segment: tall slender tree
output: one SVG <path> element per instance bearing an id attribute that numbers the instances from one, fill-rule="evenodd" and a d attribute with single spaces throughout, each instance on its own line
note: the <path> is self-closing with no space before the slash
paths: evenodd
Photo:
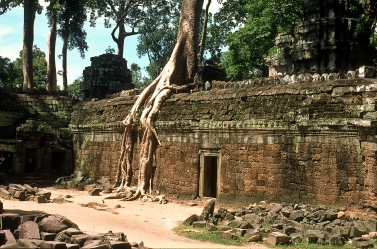
<path id="1" fill-rule="evenodd" d="M 57 0 L 58 7 L 56 13 L 57 18 L 56 19 L 58 27 L 57 30 L 58 35 L 62 38 L 63 42 L 62 53 L 62 66 L 63 86 L 63 90 L 67 90 L 68 85 L 67 72 L 67 55 L 68 49 L 72 50 L 75 48 L 77 48 L 82 58 L 86 57 L 85 56 L 85 52 L 88 48 L 86 41 L 86 33 L 84 29 L 84 24 L 87 18 L 86 13 L 86 0 Z"/>
<path id="2" fill-rule="evenodd" d="M 42 6 L 38 4 L 38 0 L 18 0 L 14 1 L 8 0 L 0 0 L 0 15 L 3 14 L 10 9 L 23 4 L 24 12 L 23 40 L 23 90 L 31 89 L 34 87 L 33 76 L 33 65 L 32 60 L 33 56 L 32 56 L 34 37 L 34 24 L 35 16 L 38 11 L 39 15 L 42 11 Z"/>
<path id="3" fill-rule="evenodd" d="M 168 11 L 170 8 L 170 1 L 166 0 L 94 0 L 88 0 L 92 10 L 91 15 L 91 25 L 95 26 L 97 17 L 105 17 L 105 28 L 113 28 L 111 35 L 114 41 L 117 45 L 118 50 L 117 54 L 122 57 L 124 52 L 124 41 L 126 37 L 139 34 L 139 27 L 143 25 L 145 20 L 148 19 L 148 12 L 152 11 L 155 12 Z M 129 31 L 125 30 L 128 26 Z M 112 21 L 116 23 L 111 24 Z M 117 30 L 119 34 L 116 34 Z"/>
<path id="4" fill-rule="evenodd" d="M 56 64 L 56 57 L 55 53 L 56 49 L 57 25 L 57 17 L 56 12 L 57 4 L 57 0 L 51 0 L 49 5 L 47 9 L 47 15 L 50 28 L 50 33 L 48 37 L 48 49 L 47 78 L 47 82 L 46 89 L 50 91 L 52 91 L 56 90 L 57 85 Z"/>

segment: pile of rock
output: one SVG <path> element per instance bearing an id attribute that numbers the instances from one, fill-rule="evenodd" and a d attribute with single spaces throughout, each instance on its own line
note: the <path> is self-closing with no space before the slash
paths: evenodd
<path id="1" fill-rule="evenodd" d="M 62 216 L 42 214 L 22 215 L 9 213 L 0 215 L 1 220 L 0 241 L 0 248 L 14 248 L 69 249 L 77 249 L 81 248 L 90 249 L 127 249 L 136 248 L 141 249 L 145 248 L 142 243 L 128 242 L 126 236 L 122 233 L 114 233 L 110 231 L 106 234 L 88 235 L 79 230 L 78 226 L 68 219 Z"/>
<path id="2" fill-rule="evenodd" d="M 328 209 L 324 206 L 311 206 L 307 205 L 270 203 L 263 202 L 236 210 L 228 210 L 224 208 L 220 208 L 215 211 L 215 200 L 213 199 L 206 204 L 201 215 L 193 215 L 186 219 L 183 224 L 189 226 L 196 228 L 204 228 L 222 237 L 229 239 L 237 239 L 243 236 L 247 242 L 259 242 L 264 241 L 275 246 L 279 244 L 284 245 L 303 242 L 324 244 L 328 244 L 336 246 L 341 246 L 350 241 L 358 248 L 373 248 L 373 243 L 377 235 L 377 219 L 372 219 L 362 220 L 355 217 L 351 217 L 349 213 L 334 209 Z"/>
<path id="3" fill-rule="evenodd" d="M 21 201 L 33 201 L 39 203 L 46 203 L 50 201 L 51 193 L 51 192 L 44 191 L 35 187 L 33 187 L 27 184 L 10 184 L 6 186 L 2 185 L 0 187 L 0 197 L 1 197 L 8 200 L 13 199 L 17 199 Z"/>
<path id="4" fill-rule="evenodd" d="M 58 187 L 72 189 L 84 190 L 89 191 L 93 190 L 95 188 L 102 190 L 106 190 L 108 192 L 112 189 L 112 185 L 109 178 L 105 177 L 102 177 L 96 181 L 94 181 L 89 177 L 84 174 L 80 171 L 78 171 L 73 174 L 72 175 L 58 178 L 55 182 L 55 185 Z"/>

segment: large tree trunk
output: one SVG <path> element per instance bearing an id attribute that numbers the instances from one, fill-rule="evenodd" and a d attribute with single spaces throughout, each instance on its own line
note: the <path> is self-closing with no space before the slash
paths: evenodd
<path id="1" fill-rule="evenodd" d="M 159 76 L 141 93 L 129 113 L 123 122 L 125 126 L 124 138 L 122 143 L 121 152 L 116 179 L 116 185 L 119 185 L 118 192 L 130 184 L 132 169 L 132 159 L 133 133 L 137 125 L 136 117 L 139 109 L 144 106 L 143 110 L 140 117 L 140 129 L 143 135 L 139 145 L 139 165 L 138 184 L 136 193 L 131 197 L 126 200 L 132 200 L 143 194 L 144 196 L 146 190 L 151 187 L 153 167 L 154 167 L 156 146 L 160 144 L 156 131 L 153 124 L 157 116 L 159 110 L 162 104 L 170 95 L 172 90 L 191 87 L 197 85 L 197 44 L 199 23 L 203 0 L 183 0 L 178 30 L 177 41 L 171 57 Z"/>
<path id="2" fill-rule="evenodd" d="M 68 42 L 68 36 L 65 36 L 63 39 L 62 57 L 62 69 L 63 85 L 63 89 L 64 91 L 67 90 L 68 83 L 67 76 L 67 60 Z"/>
<path id="3" fill-rule="evenodd" d="M 199 45 L 200 49 L 199 50 L 199 61 L 202 63 L 204 59 L 204 52 L 206 39 L 207 29 L 208 17 L 209 13 L 209 9 L 211 2 L 211 0 L 208 0 L 205 11 L 205 14 L 204 19 L 202 32 L 201 41 Z"/>
<path id="4" fill-rule="evenodd" d="M 23 39 L 23 90 L 31 89 L 34 87 L 33 76 L 33 55 L 32 55 L 34 35 L 34 23 L 36 12 L 36 8 L 37 0 L 24 0 L 24 16 Z"/>
<path id="5" fill-rule="evenodd" d="M 47 77 L 47 84 L 46 89 L 50 91 L 55 91 L 56 89 L 57 84 L 56 69 L 55 52 L 56 44 L 57 31 L 56 20 L 56 12 L 53 10 L 52 12 L 50 33 L 48 39 L 48 46 Z M 49 4 L 53 4 L 56 2 L 52 2 Z"/>

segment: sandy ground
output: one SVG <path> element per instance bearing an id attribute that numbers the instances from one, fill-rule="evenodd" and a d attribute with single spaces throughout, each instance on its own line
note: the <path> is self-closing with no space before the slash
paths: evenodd
<path id="1" fill-rule="evenodd" d="M 139 242 L 143 241 L 145 246 L 152 248 L 237 248 L 192 240 L 175 234 L 172 230 L 179 222 L 184 220 L 192 214 L 201 214 L 202 207 L 174 203 L 160 204 L 157 202 L 149 202 L 133 201 L 129 202 L 107 199 L 102 202 L 103 196 L 89 196 L 86 191 L 81 191 L 51 188 L 47 188 L 43 190 L 52 191 L 52 198 L 68 194 L 73 197 L 65 200 L 71 201 L 60 204 L 53 203 L 39 204 L 34 202 L 3 200 L 5 212 L 40 212 L 63 215 L 77 224 L 81 230 L 88 234 L 104 233 L 109 231 L 118 232 L 123 232 L 127 237 L 129 241 Z M 268 247 L 257 244 L 248 244 L 243 248 L 254 248 L 263 249 Z M 96 209 L 82 206 L 79 204 L 87 204 L 92 203 L 97 204 Z M 122 206 L 117 208 L 118 205 Z"/>

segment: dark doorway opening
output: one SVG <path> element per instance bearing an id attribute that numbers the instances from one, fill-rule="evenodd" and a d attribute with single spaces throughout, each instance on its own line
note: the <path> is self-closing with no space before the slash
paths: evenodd
<path id="1" fill-rule="evenodd" d="M 8 172 L 13 170 L 13 153 L 10 152 L 0 151 L 0 168 L 5 171 Z"/>
<path id="2" fill-rule="evenodd" d="M 217 163 L 218 159 L 216 156 L 204 156 L 204 172 L 203 193 L 203 197 L 211 197 L 216 198 L 217 196 L 217 183 L 218 167 Z"/>
<path id="3" fill-rule="evenodd" d="M 51 153 L 51 167 L 52 173 L 67 173 L 65 169 L 65 160 L 66 152 L 64 151 L 55 151 Z"/>
<path id="4" fill-rule="evenodd" d="M 29 148 L 25 149 L 25 173 L 34 173 L 34 172 L 37 167 L 37 149 L 34 149 Z"/>

